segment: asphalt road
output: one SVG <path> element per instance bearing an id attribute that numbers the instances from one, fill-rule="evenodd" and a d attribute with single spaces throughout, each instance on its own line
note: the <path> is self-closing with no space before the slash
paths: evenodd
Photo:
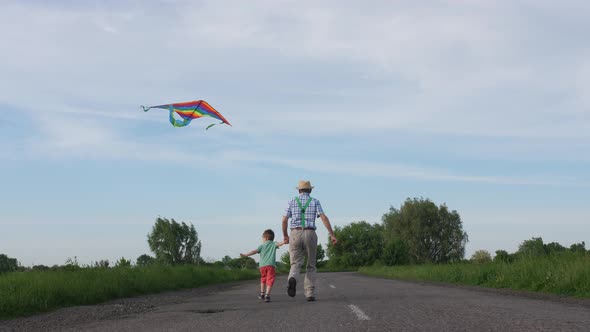
<path id="1" fill-rule="evenodd" d="M 158 304 L 158 294 L 151 298 L 155 304 L 143 312 L 129 314 L 112 318 L 106 317 L 92 321 L 81 321 L 71 326 L 44 326 L 43 330 L 135 331 L 380 331 L 590 331 L 590 302 L 583 300 L 579 302 L 548 296 L 544 299 L 505 294 L 506 292 L 487 291 L 474 288 L 455 287 L 407 282 L 367 277 L 352 273 L 326 273 L 318 275 L 317 302 L 307 302 L 304 297 L 301 284 L 294 299 L 286 295 L 286 281 L 284 275 L 278 278 L 269 304 L 257 299 L 259 288 L 258 281 L 244 282 L 224 287 L 208 292 L 197 292 L 172 303 Z M 25 327 L 16 320 L 3 327 Z M 20 321 L 26 324 L 27 318 Z"/>

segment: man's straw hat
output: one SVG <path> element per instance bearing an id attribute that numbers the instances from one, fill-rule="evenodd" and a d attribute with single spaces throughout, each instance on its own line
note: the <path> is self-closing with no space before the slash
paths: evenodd
<path id="1" fill-rule="evenodd" d="M 295 188 L 299 190 L 304 189 L 312 189 L 315 187 L 311 186 L 311 185 L 310 181 L 299 181 L 299 185 Z"/>

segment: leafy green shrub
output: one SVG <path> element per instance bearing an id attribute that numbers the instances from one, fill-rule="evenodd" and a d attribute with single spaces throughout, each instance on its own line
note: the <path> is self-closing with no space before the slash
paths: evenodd
<path id="1" fill-rule="evenodd" d="M 492 258 L 490 253 L 486 250 L 478 250 L 472 255 L 471 260 L 471 262 L 479 264 L 482 264 L 492 262 Z"/>

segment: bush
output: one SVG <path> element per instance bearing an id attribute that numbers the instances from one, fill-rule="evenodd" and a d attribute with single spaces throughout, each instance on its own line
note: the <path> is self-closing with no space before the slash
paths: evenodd
<path id="1" fill-rule="evenodd" d="M 399 239 L 395 239 L 386 244 L 383 253 L 382 260 L 384 264 L 389 266 L 398 265 L 404 265 L 409 263 L 409 255 L 407 246 L 405 242 Z"/>
<path id="2" fill-rule="evenodd" d="M 495 262 L 511 263 L 513 260 L 513 258 L 507 251 L 503 250 L 498 250 L 494 253 L 496 254 L 493 260 Z"/>
<path id="3" fill-rule="evenodd" d="M 543 256 L 547 254 L 541 237 L 535 238 L 534 236 L 532 239 L 523 241 L 519 246 L 518 252 L 517 252 L 520 256 L 529 257 Z"/>
<path id="4" fill-rule="evenodd" d="M 478 250 L 472 255 L 471 260 L 471 262 L 479 264 L 482 264 L 491 262 L 492 260 L 491 254 L 486 250 Z"/>
<path id="5" fill-rule="evenodd" d="M 383 226 L 376 224 L 372 225 L 364 221 L 354 222 L 341 228 L 337 226 L 334 230 L 335 235 L 338 240 L 338 245 L 334 246 L 331 242 L 328 245 L 328 255 L 332 266 L 339 266 L 349 268 L 373 264 L 375 260 L 380 259 L 383 248 Z"/>
<path id="6" fill-rule="evenodd" d="M 131 261 L 126 259 L 123 257 L 122 257 L 116 262 L 115 267 L 124 268 L 131 267 Z"/>
<path id="7" fill-rule="evenodd" d="M 19 270 L 19 264 L 17 260 L 18 259 L 8 257 L 8 256 L 4 254 L 0 254 L 0 274 L 4 272 L 13 272 Z"/>

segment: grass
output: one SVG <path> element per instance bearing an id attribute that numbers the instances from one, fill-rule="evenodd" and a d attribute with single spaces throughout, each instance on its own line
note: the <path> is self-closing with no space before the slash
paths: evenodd
<path id="1" fill-rule="evenodd" d="M 33 271 L 8 273 L 0 275 L 0 319 L 8 319 L 47 311 L 62 307 L 95 304 L 118 298 L 134 296 L 171 290 L 200 287 L 206 285 L 249 279 L 259 278 L 259 270 L 225 270 L 217 268 L 190 266 L 151 266 L 149 267 L 119 268 L 104 269 L 98 268 L 85 268 L 72 271 Z"/>
<path id="2" fill-rule="evenodd" d="M 409 280 L 432 281 L 481 286 L 496 288 L 505 288 L 549 293 L 586 298 L 590 297 L 590 255 L 584 255 L 567 253 L 542 257 L 536 257 L 522 258 L 513 263 L 492 262 L 483 264 L 464 263 L 439 265 L 395 266 L 393 267 L 375 266 L 359 268 L 359 272 L 367 275 Z"/>

